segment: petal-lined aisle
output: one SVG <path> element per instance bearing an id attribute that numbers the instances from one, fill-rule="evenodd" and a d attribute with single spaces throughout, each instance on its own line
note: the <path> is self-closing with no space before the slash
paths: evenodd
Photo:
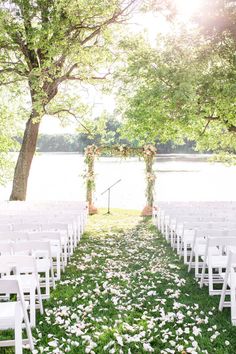
<path id="1" fill-rule="evenodd" d="M 115 211 L 113 215 L 98 215 L 91 217 L 87 232 L 83 237 L 76 251 L 64 276 L 52 294 L 52 299 L 45 305 L 46 314 L 42 316 L 34 334 L 37 341 L 36 353 L 70 353 L 74 354 L 85 353 L 130 353 L 135 354 L 151 352 L 156 353 L 210 353 L 227 354 L 236 352 L 236 328 L 231 326 L 229 311 L 218 313 L 218 298 L 208 298 L 207 289 L 200 289 L 186 269 L 149 221 L 143 221 L 135 212 Z"/>

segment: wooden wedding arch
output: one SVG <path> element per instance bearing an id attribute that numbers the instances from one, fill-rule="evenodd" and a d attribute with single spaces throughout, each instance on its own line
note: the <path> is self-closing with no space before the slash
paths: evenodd
<path id="1" fill-rule="evenodd" d="M 88 146 L 85 150 L 85 162 L 87 167 L 85 175 L 86 183 L 86 198 L 88 203 L 89 209 L 89 215 L 97 213 L 97 209 L 94 204 L 93 200 L 93 196 L 95 189 L 95 176 L 94 163 L 96 158 L 103 154 L 107 154 L 111 156 L 119 156 L 124 158 L 132 156 L 138 156 L 143 158 L 145 163 L 146 181 L 146 204 L 142 212 L 142 216 L 151 215 L 152 211 L 154 197 L 154 193 L 155 181 L 156 177 L 153 168 L 154 158 L 157 152 L 155 147 L 153 145 L 149 144 L 142 147 L 138 147 L 136 148 L 125 145 L 113 146 L 97 146 L 93 144 Z"/>

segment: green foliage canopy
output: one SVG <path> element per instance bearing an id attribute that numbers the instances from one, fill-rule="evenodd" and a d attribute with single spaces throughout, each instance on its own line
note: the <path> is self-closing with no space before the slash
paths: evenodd
<path id="1" fill-rule="evenodd" d="M 138 139 L 146 143 L 159 139 L 162 143 L 171 140 L 181 144 L 185 138 L 197 141 L 197 149 L 203 150 L 226 151 L 232 152 L 236 151 L 235 133 L 236 129 L 236 108 L 235 104 L 236 90 L 235 41 L 228 35 L 219 43 L 213 43 L 200 36 L 198 31 L 184 32 L 180 35 L 163 38 L 159 37 L 156 48 L 150 47 L 141 37 L 123 42 L 122 46 L 127 56 L 127 66 L 119 71 L 120 87 L 119 94 L 121 111 L 125 118 L 125 123 L 124 131 L 126 136 Z"/>

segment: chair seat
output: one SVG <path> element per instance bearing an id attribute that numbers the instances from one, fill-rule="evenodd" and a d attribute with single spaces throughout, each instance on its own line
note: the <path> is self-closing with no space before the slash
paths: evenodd
<path id="1" fill-rule="evenodd" d="M 37 285 L 36 279 L 34 275 L 22 275 L 18 276 L 14 275 L 10 275 L 8 276 L 4 276 L 3 279 L 10 279 L 8 280 L 15 279 L 19 279 L 19 276 L 21 281 L 23 292 L 27 292 L 31 290 L 31 289 L 35 289 Z"/>
<path id="2" fill-rule="evenodd" d="M 194 248 L 194 252 L 200 256 L 203 255 L 201 256 L 205 255 L 206 245 L 207 244 L 196 244 Z"/>
<path id="3" fill-rule="evenodd" d="M 50 269 L 50 260 L 48 259 L 43 258 L 45 259 L 38 259 L 36 260 L 37 268 L 38 272 L 42 272 L 47 271 Z"/>
<path id="4" fill-rule="evenodd" d="M 213 255 L 215 256 L 211 256 L 211 264 L 213 268 L 226 268 L 227 266 L 227 262 L 228 258 L 227 256 Z M 207 258 L 207 265 L 209 265 L 209 261 Z"/>
<path id="5" fill-rule="evenodd" d="M 17 306 L 19 306 L 19 313 L 22 320 L 23 322 L 23 312 L 19 302 L 4 302 L 0 303 L 0 329 L 3 330 L 14 328 L 15 320 L 15 315 Z M 29 303 L 27 300 L 25 303 L 26 308 L 28 308 L 29 304 Z"/>
<path id="6" fill-rule="evenodd" d="M 194 235 L 192 234 L 185 234 L 183 237 L 183 242 L 189 244 L 193 244 L 194 239 Z"/>
<path id="7" fill-rule="evenodd" d="M 206 247 L 206 243 L 201 243 L 203 242 L 199 243 L 197 243 L 194 248 L 194 252 L 198 254 L 199 256 L 203 256 L 205 255 Z M 215 247 L 211 249 L 211 254 L 214 256 L 218 256 L 220 253 L 219 249 L 216 247 Z"/>

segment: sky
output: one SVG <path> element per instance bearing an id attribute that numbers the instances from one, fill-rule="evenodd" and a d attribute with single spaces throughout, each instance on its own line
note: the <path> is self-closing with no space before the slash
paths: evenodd
<path id="1" fill-rule="evenodd" d="M 134 15 L 128 28 L 129 28 L 130 33 L 134 33 L 145 32 L 146 39 L 153 45 L 155 45 L 156 36 L 159 33 L 165 34 L 173 30 L 170 24 L 162 17 L 152 13 L 142 14 L 144 13 Z M 100 116 L 103 111 L 111 112 L 112 113 L 115 107 L 115 100 L 113 96 L 104 95 L 92 86 L 88 91 L 87 97 L 84 98 L 89 104 L 93 106 L 92 115 L 94 117 Z M 65 127 L 62 127 L 59 120 L 55 117 L 44 116 L 40 128 L 40 134 L 52 134 L 75 133 L 78 123 L 72 118 L 70 118 L 71 124 Z M 186 24 L 191 22 L 191 17 L 200 5 L 202 0 L 171 0 L 176 4 L 178 13 L 179 21 Z"/>

